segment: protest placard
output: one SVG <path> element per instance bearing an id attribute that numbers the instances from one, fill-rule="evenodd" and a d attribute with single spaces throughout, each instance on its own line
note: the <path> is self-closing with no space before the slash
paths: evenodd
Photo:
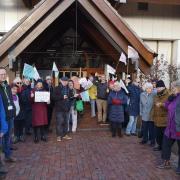
<path id="1" fill-rule="evenodd" d="M 46 102 L 46 103 L 50 102 L 50 92 L 40 91 L 36 91 L 35 94 L 35 102 Z"/>

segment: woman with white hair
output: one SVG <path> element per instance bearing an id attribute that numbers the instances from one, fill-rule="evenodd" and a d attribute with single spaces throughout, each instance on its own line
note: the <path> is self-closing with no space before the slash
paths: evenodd
<path id="1" fill-rule="evenodd" d="M 163 162 L 162 164 L 158 166 L 158 168 L 163 169 L 167 169 L 171 168 L 170 164 L 171 150 L 172 147 L 175 142 L 176 141 L 177 141 L 178 147 L 178 154 L 179 158 L 178 163 L 178 167 L 176 171 L 177 174 L 180 174 L 180 81 L 177 81 L 173 83 L 172 91 L 173 93 L 164 104 L 166 109 L 168 110 L 168 119 L 167 126 L 164 133 L 163 143 L 162 150 L 162 156 Z"/>
<path id="2" fill-rule="evenodd" d="M 127 96 L 126 96 L 124 91 L 122 89 L 121 91 L 121 86 L 119 82 L 115 82 L 114 85 L 113 89 L 110 93 L 108 97 L 108 101 L 109 115 L 109 119 L 111 123 L 112 131 L 112 137 L 115 137 L 117 132 L 120 138 L 121 136 L 122 138 L 122 131 L 121 133 L 122 125 L 123 121 L 124 123 L 124 107 L 123 105 L 127 104 Z"/>
<path id="3" fill-rule="evenodd" d="M 155 94 L 153 92 L 153 85 L 150 83 L 148 82 L 144 84 L 144 89 L 145 91 L 141 93 L 140 98 L 140 115 L 142 119 L 142 123 L 143 139 L 141 142 L 141 144 L 146 144 L 150 139 L 150 143 L 153 147 L 155 143 L 154 132 L 154 123 L 152 119 L 152 109 L 154 101 L 154 98 Z"/>

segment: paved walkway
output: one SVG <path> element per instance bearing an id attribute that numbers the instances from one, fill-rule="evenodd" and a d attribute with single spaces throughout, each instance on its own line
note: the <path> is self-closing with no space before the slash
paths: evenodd
<path id="1" fill-rule="evenodd" d="M 6 179 L 9 180 L 69 180 L 88 180 L 92 179 L 97 180 L 135 180 L 178 180 L 180 177 L 175 174 L 174 170 L 160 170 L 155 168 L 156 164 L 160 161 L 160 156 L 159 152 L 153 152 L 151 148 L 148 145 L 144 146 L 138 144 L 139 140 L 135 137 L 112 138 L 109 132 L 101 130 L 102 131 L 83 131 L 73 134 L 73 140 L 68 141 L 56 142 L 54 133 L 49 138 L 49 142 L 47 143 L 42 142 L 38 144 L 33 143 L 30 137 L 26 143 L 22 143 L 18 145 L 18 150 L 13 154 L 18 158 L 18 162 L 15 164 L 10 164 L 9 168 L 9 173 Z"/>

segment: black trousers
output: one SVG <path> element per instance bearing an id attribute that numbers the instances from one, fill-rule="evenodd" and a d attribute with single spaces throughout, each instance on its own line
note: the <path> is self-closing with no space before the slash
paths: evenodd
<path id="1" fill-rule="evenodd" d="M 154 128 L 154 122 L 152 121 L 142 121 L 142 125 L 143 135 L 143 140 L 144 142 L 148 142 L 148 140 L 152 143 L 150 144 L 155 144 Z"/>
<path id="2" fill-rule="evenodd" d="M 179 156 L 178 163 L 178 167 L 180 167 L 180 140 L 177 140 L 169 138 L 165 135 L 164 135 L 163 139 L 162 154 L 162 159 L 165 160 L 170 160 L 171 154 L 171 149 L 173 145 L 175 142 L 176 141 L 177 141 L 178 147 L 178 158 Z"/>
<path id="3" fill-rule="evenodd" d="M 21 136 L 23 136 L 24 122 L 24 120 L 16 120 L 15 118 L 14 125 L 14 135 L 19 138 Z"/>
<path id="4" fill-rule="evenodd" d="M 46 127 L 48 130 L 50 128 L 52 117 L 53 111 L 53 107 L 52 106 L 48 106 L 47 110 L 48 124 Z"/>
<path id="5" fill-rule="evenodd" d="M 122 127 L 122 123 L 116 122 L 111 122 L 111 126 L 112 136 L 115 137 L 117 133 L 121 131 Z"/>
<path id="6" fill-rule="evenodd" d="M 27 110 L 26 112 L 25 110 L 25 119 L 24 117 L 25 121 L 25 132 L 28 133 L 31 131 L 32 127 L 32 111 L 31 110 Z"/>
<path id="7" fill-rule="evenodd" d="M 162 149 L 163 139 L 165 128 L 166 127 L 159 127 L 155 126 L 155 139 L 159 147 Z"/>
<path id="8" fill-rule="evenodd" d="M 39 132 L 40 130 L 40 134 L 41 138 L 45 136 L 46 136 L 45 126 L 35 126 L 37 127 L 33 127 L 34 132 L 34 136 L 37 137 L 39 137 Z"/>

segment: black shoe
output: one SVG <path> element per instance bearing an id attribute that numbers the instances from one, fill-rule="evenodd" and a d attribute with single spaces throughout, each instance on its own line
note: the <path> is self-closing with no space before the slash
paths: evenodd
<path id="1" fill-rule="evenodd" d="M 8 171 L 5 166 L 1 163 L 0 164 L 0 175 L 6 174 L 8 173 Z M 0 176 L 0 177 L 1 177 L 2 176 Z"/>
<path id="2" fill-rule="evenodd" d="M 143 137 L 142 133 L 139 133 L 138 136 L 138 138 L 142 138 Z"/>
<path id="3" fill-rule="evenodd" d="M 140 144 L 145 145 L 143 144 L 147 144 L 147 141 L 141 141 Z"/>
<path id="4" fill-rule="evenodd" d="M 39 141 L 38 137 L 34 137 L 34 143 L 38 143 Z"/>
<path id="5" fill-rule="evenodd" d="M 25 142 L 25 140 L 24 136 L 20 136 L 19 141 L 21 142 Z"/>
<path id="6" fill-rule="evenodd" d="M 42 136 L 41 139 L 42 141 L 47 142 L 47 138 L 44 136 Z"/>
<path id="7" fill-rule="evenodd" d="M 153 150 L 154 151 L 161 151 L 161 147 L 159 145 L 158 147 L 154 147 Z"/>
<path id="8" fill-rule="evenodd" d="M 137 136 L 137 134 L 135 133 L 131 133 L 132 136 Z"/>
<path id="9" fill-rule="evenodd" d="M 180 175 L 180 165 L 176 170 L 176 174 Z"/>
<path id="10" fill-rule="evenodd" d="M 10 150 L 16 151 L 18 148 L 14 146 L 10 147 Z"/>

